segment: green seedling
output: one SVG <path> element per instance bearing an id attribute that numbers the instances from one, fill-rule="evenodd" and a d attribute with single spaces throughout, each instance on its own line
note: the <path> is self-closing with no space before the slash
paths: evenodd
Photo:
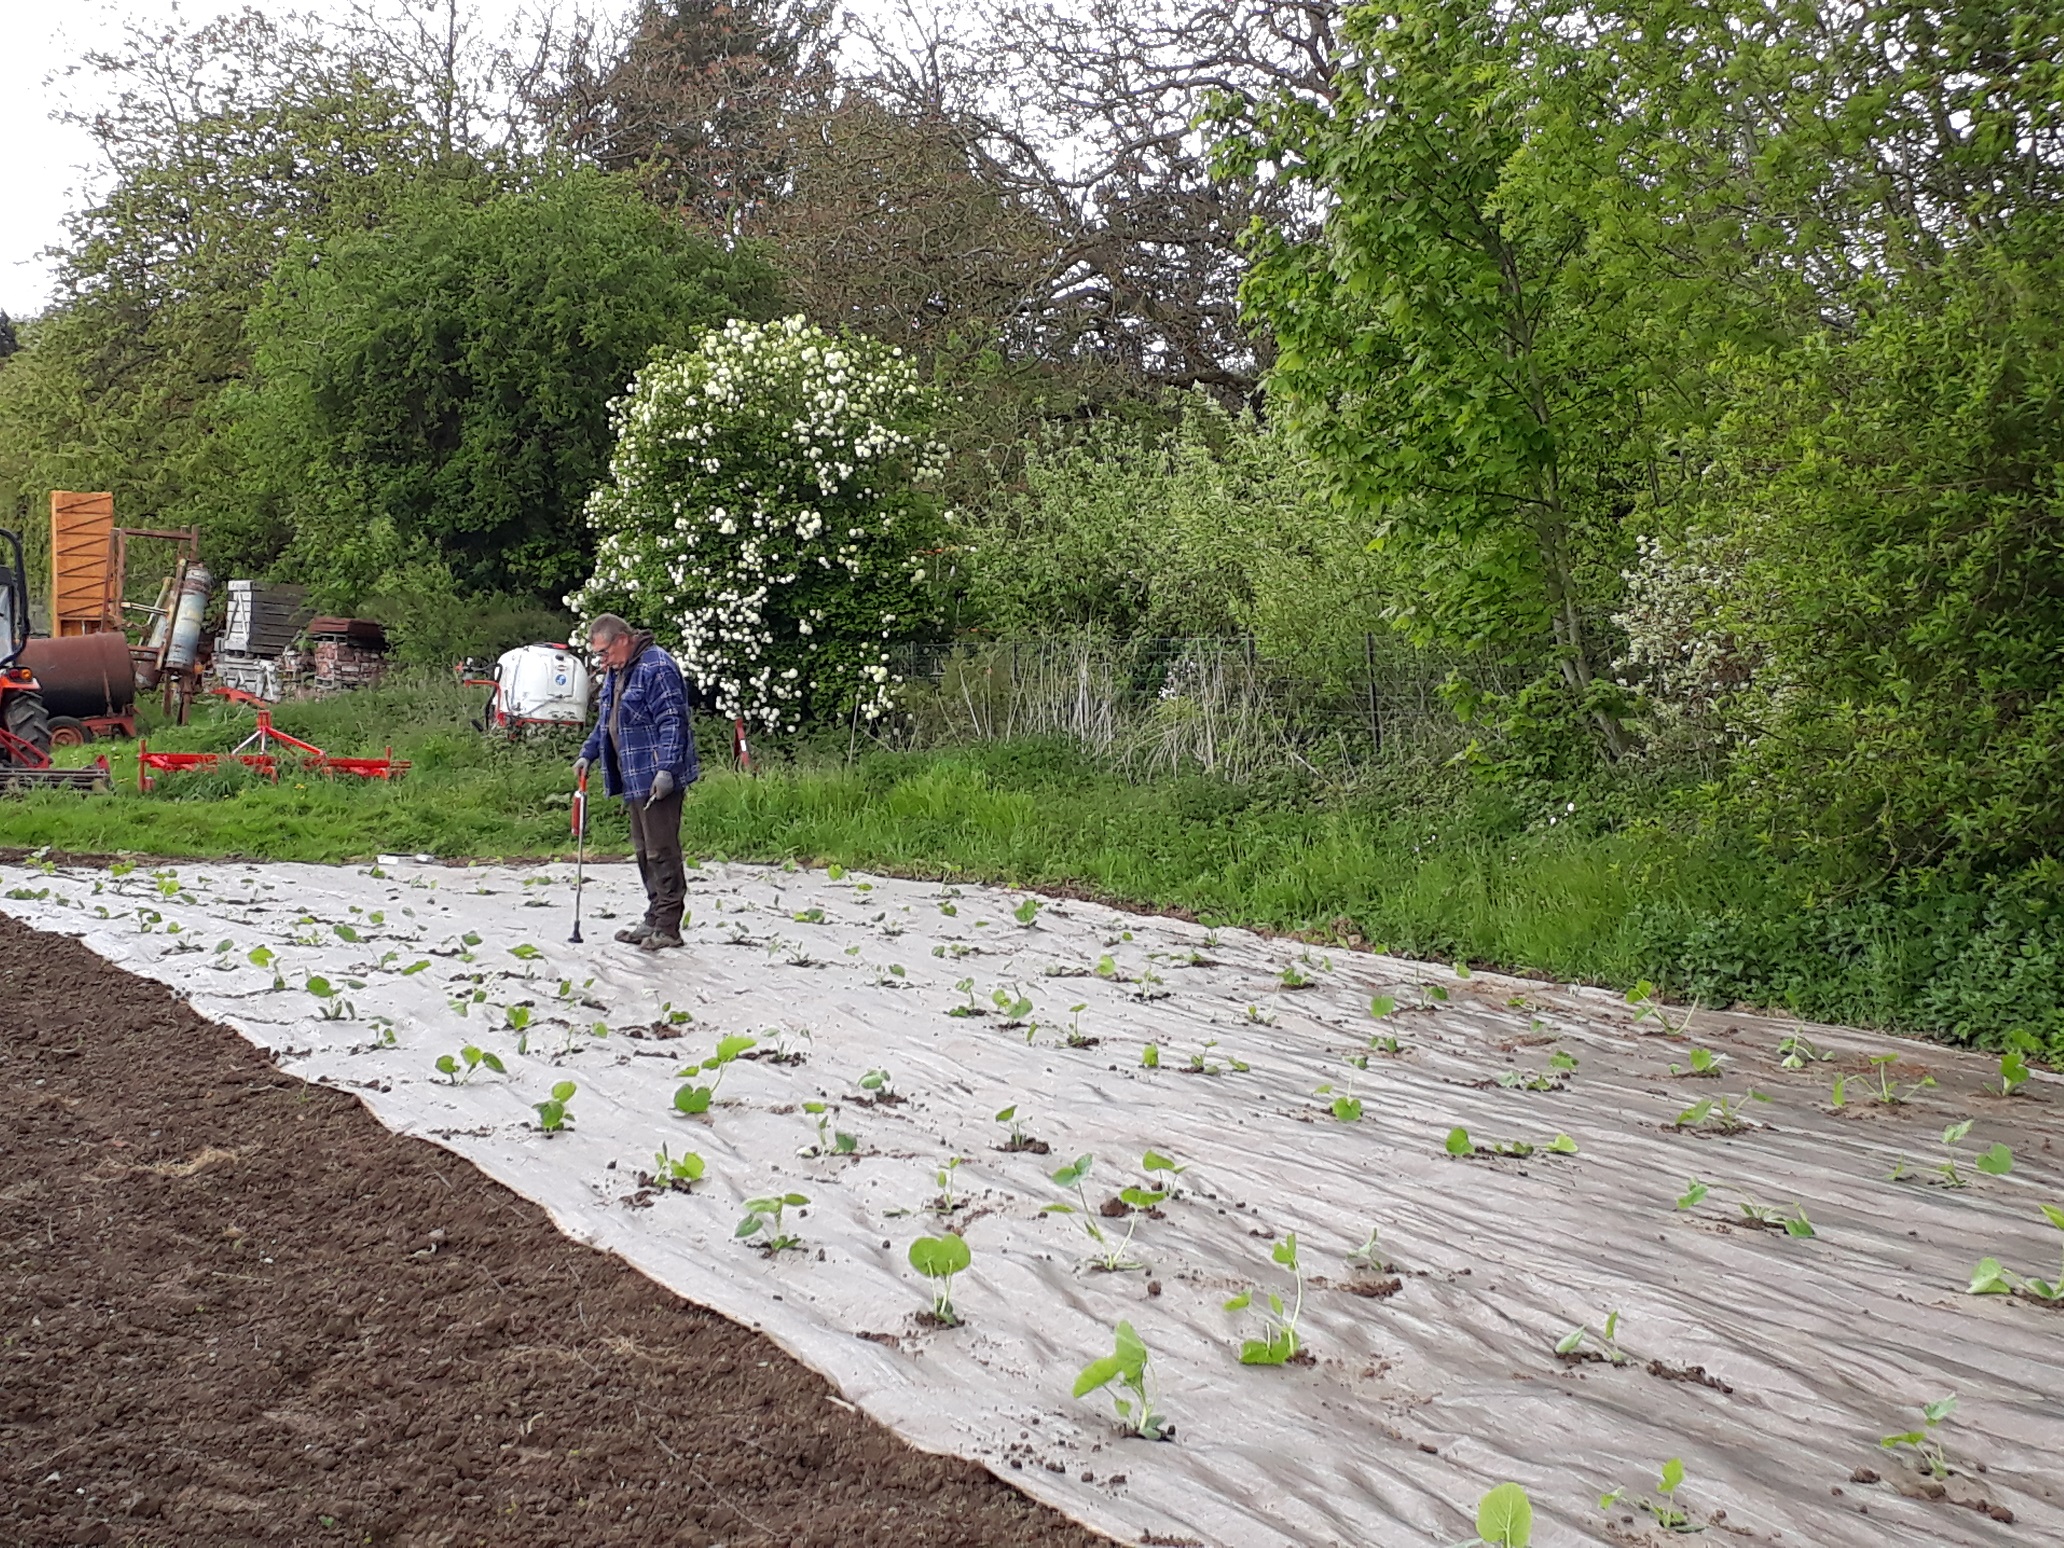
<path id="1" fill-rule="evenodd" d="M 1771 1099 L 1761 1092 L 1751 1089 L 1739 1094 L 1699 1099 L 1677 1115 L 1672 1126 L 1679 1129 L 1694 1129 L 1702 1126 L 1719 1133 L 1737 1133 L 1751 1126 L 1743 1114 L 1745 1105 L 1751 1101 L 1768 1103 Z"/>
<path id="2" fill-rule="evenodd" d="M 844 879 L 847 873 L 844 867 L 832 862 L 827 867 L 827 876 L 829 880 L 836 882 Z"/>
<path id="3" fill-rule="evenodd" d="M 876 1101 L 896 1102 L 900 1100 L 894 1090 L 891 1076 L 886 1069 L 877 1068 L 866 1071 L 857 1082 L 860 1089 Z"/>
<path id="4" fill-rule="evenodd" d="M 1282 1296 L 1274 1291 L 1242 1291 L 1224 1302 L 1224 1309 L 1231 1312 L 1253 1309 L 1262 1315 L 1262 1337 L 1242 1340 L 1239 1360 L 1246 1365 L 1283 1365 L 1293 1358 L 1301 1347 L 1298 1329 L 1305 1286 L 1294 1231 L 1275 1244 L 1270 1257 L 1292 1276 L 1295 1297 L 1287 1307 Z M 1263 1295 L 1264 1306 L 1255 1304 L 1256 1293 Z"/>
<path id="5" fill-rule="evenodd" d="M 509 954 L 519 960 L 526 961 L 538 960 L 543 955 L 539 948 L 534 945 L 526 943 L 509 949 Z M 478 941 L 469 941 L 469 944 L 478 944 Z"/>
<path id="6" fill-rule="evenodd" d="M 824 910 L 820 907 L 813 907 L 794 912 L 791 917 L 797 922 L 818 923 L 823 922 L 825 915 Z"/>
<path id="7" fill-rule="evenodd" d="M 604 1041 L 610 1034 L 606 1023 L 598 1020 L 585 1027 L 571 1021 L 565 1023 L 564 1035 L 558 1053 L 562 1057 L 570 1055 L 580 1043 L 583 1037 Z"/>
<path id="8" fill-rule="evenodd" d="M 1283 967 L 1280 977 L 1280 986 L 1286 990 L 1294 990 L 1310 986 L 1315 981 L 1301 972 L 1294 962 Z"/>
<path id="9" fill-rule="evenodd" d="M 1599 1346 L 1592 1352 L 1613 1365 L 1625 1364 L 1629 1358 L 1616 1342 L 1616 1333 L 1621 1314 L 1615 1309 L 1606 1318 L 1602 1334 L 1593 1334 L 1587 1325 L 1579 1325 L 1556 1342 L 1554 1350 L 1558 1356 L 1574 1356 L 1582 1353 L 1587 1342 Z"/>
<path id="10" fill-rule="evenodd" d="M 1957 1147 L 1968 1135 L 1974 1120 L 1967 1119 L 1950 1125 L 1943 1130 L 1941 1137 L 1946 1156 L 1935 1168 L 1932 1180 L 1939 1185 L 1960 1188 L 1969 1183 L 1961 1168 Z M 2000 1176 L 2012 1171 L 2012 1149 L 2003 1143 L 1996 1143 L 1971 1160 L 1972 1168 L 1983 1175 Z M 1902 1154 L 1895 1163 L 1887 1180 L 1902 1181 L 1913 1175 Z"/>
<path id="11" fill-rule="evenodd" d="M 1704 1077 L 1717 1078 L 1721 1072 L 1721 1066 L 1727 1056 L 1705 1048 L 1694 1046 L 1688 1052 L 1688 1063 L 1682 1067 L 1673 1062 L 1669 1067 L 1671 1074 L 1683 1077 Z"/>
<path id="12" fill-rule="evenodd" d="M 912 1243 L 908 1255 L 912 1267 L 933 1282 L 932 1315 L 935 1321 L 946 1326 L 958 1326 L 960 1321 L 951 1302 L 950 1294 L 953 1277 L 970 1266 L 971 1252 L 962 1236 L 948 1232 L 937 1237 L 921 1237 Z"/>
<path id="13" fill-rule="evenodd" d="M 1519 1484 L 1507 1482 L 1495 1486 L 1484 1495 L 1477 1505 L 1475 1516 L 1476 1538 L 1453 1546 L 1455 1548 L 1532 1548 L 1533 1511 L 1529 1497 Z"/>
<path id="14" fill-rule="evenodd" d="M 1368 1043 L 1369 1051 L 1395 1057 L 1409 1050 L 1409 1045 L 1401 1042 L 1396 1036 L 1386 1034 L 1372 1037 Z"/>
<path id="15" fill-rule="evenodd" d="M 2010 1050 L 2001 1056 L 1999 1067 L 1999 1091 L 2002 1096 L 2011 1096 L 2030 1079 L 2030 1069 L 2024 1054 L 2016 1050 Z"/>
<path id="16" fill-rule="evenodd" d="M 838 1108 L 821 1101 L 806 1101 L 801 1104 L 802 1110 L 814 1120 L 817 1138 L 814 1144 L 800 1152 L 803 1156 L 820 1158 L 835 1155 L 849 1155 L 858 1152 L 858 1139 L 853 1134 L 832 1129 Z"/>
<path id="17" fill-rule="evenodd" d="M 1173 1427 L 1155 1410 L 1150 1353 L 1129 1322 L 1121 1320 L 1116 1327 L 1114 1353 L 1086 1364 L 1076 1379 L 1072 1393 L 1078 1400 L 1099 1391 L 1110 1390 L 1118 1425 L 1128 1434 L 1155 1441 L 1173 1438 Z"/>
<path id="18" fill-rule="evenodd" d="M 530 1007 L 521 1004 L 504 1007 L 504 1030 L 520 1034 L 526 1033 L 534 1016 Z"/>
<path id="19" fill-rule="evenodd" d="M 1880 1441 L 1881 1448 L 1897 1452 L 1902 1446 L 1911 1448 L 1918 1463 L 1930 1476 L 1938 1480 L 1947 1478 L 1951 1471 L 1945 1449 L 1933 1432 L 1952 1416 L 1957 1404 L 1955 1394 L 1922 1405 L 1923 1428 L 1884 1436 Z"/>
<path id="20" fill-rule="evenodd" d="M 1496 1081 L 1502 1088 L 1539 1092 L 1552 1092 L 1564 1090 L 1567 1083 L 1553 1073 L 1528 1070 L 1507 1070 L 1499 1073 Z"/>
<path id="21" fill-rule="evenodd" d="M 1653 1022 L 1661 1035 L 1681 1036 L 1691 1023 L 1699 1007 L 1695 1004 L 1673 1023 L 1667 1009 L 1654 999 L 1655 985 L 1643 978 L 1627 993 L 1624 1000 L 1635 1010 L 1634 1020 L 1637 1027 Z"/>
<path id="22" fill-rule="evenodd" d="M 942 915 L 948 917 L 957 917 L 958 910 L 956 905 L 950 902 L 941 902 L 938 909 Z"/>
<path id="23" fill-rule="evenodd" d="M 1389 1272 L 1391 1266 L 1381 1252 L 1377 1228 L 1371 1227 L 1365 1242 L 1347 1255 L 1346 1260 L 1352 1267 L 1370 1272 L 1381 1273 Z"/>
<path id="24" fill-rule="evenodd" d="M 698 1064 L 688 1064 L 676 1072 L 676 1078 L 685 1078 L 687 1083 L 677 1088 L 673 1103 L 677 1111 L 691 1116 L 709 1112 L 725 1072 L 741 1055 L 757 1046 L 757 1039 L 743 1034 L 731 1034 L 720 1039 L 712 1055 Z M 708 1084 L 700 1084 L 698 1078 L 706 1073 L 714 1075 Z"/>
<path id="25" fill-rule="evenodd" d="M 540 1127 L 548 1135 L 571 1126 L 572 1121 L 568 1106 L 577 1089 L 576 1084 L 570 1081 L 562 1081 L 554 1084 L 547 1100 L 533 1105 L 539 1116 Z"/>
<path id="26" fill-rule="evenodd" d="M 671 1156 L 667 1146 L 663 1145 L 655 1154 L 652 1172 L 653 1180 L 662 1186 L 685 1192 L 705 1175 L 705 1161 L 697 1152 L 685 1151 L 678 1157 Z"/>
<path id="27" fill-rule="evenodd" d="M 1187 1066 L 1189 1072 L 1215 1077 L 1221 1076 L 1228 1071 L 1245 1073 L 1251 1067 L 1245 1062 L 1229 1056 L 1222 1061 L 1210 1056 L 1210 1051 L 1218 1045 L 1218 1039 L 1207 1039 L 1200 1050 L 1189 1055 Z"/>
<path id="28" fill-rule="evenodd" d="M 1112 956 L 1107 953 L 1100 957 L 1093 970 L 1096 977 L 1110 981 L 1120 981 L 1121 976 Z"/>
<path id="29" fill-rule="evenodd" d="M 1434 1004 L 1443 1004 L 1448 1002 L 1450 998 L 1449 991 L 1444 986 L 1433 983 L 1421 983 L 1415 986 L 1422 996 L 1422 1003 L 1418 1008 L 1422 1010 L 1431 1009 Z"/>
<path id="30" fill-rule="evenodd" d="M 1445 1151 L 1451 1157 L 1465 1159 L 1484 1157 L 1527 1158 L 1537 1154 L 1564 1156 L 1579 1154 L 1577 1143 L 1567 1134 L 1558 1133 L 1553 1139 L 1538 1147 L 1529 1142 L 1518 1140 L 1480 1144 L 1473 1141 L 1464 1127 L 1456 1126 L 1449 1133 L 1444 1144 Z"/>
<path id="31" fill-rule="evenodd" d="M 998 1111 L 994 1117 L 994 1121 L 1007 1127 L 1009 1138 L 1001 1148 L 1007 1151 L 1016 1152 L 1036 1149 L 1040 1143 L 1025 1132 L 1015 1103 Z"/>
<path id="32" fill-rule="evenodd" d="M 1891 1069 L 1900 1056 L 1895 1053 L 1872 1056 L 1868 1073 L 1845 1078 L 1860 1084 L 1862 1096 L 1881 1105 L 1902 1105 L 1923 1089 L 1933 1088 L 1936 1084 L 1933 1077 L 1925 1074 L 1902 1088 L 1893 1078 Z M 1838 1078 L 1836 1082 L 1837 1096 L 1833 1106 L 1842 1107 L 1846 1094 L 1846 1079 Z"/>
<path id="33" fill-rule="evenodd" d="M 1353 1084 L 1351 1076 L 1345 1091 L 1339 1093 L 1331 1082 L 1315 1088 L 1314 1095 L 1323 1098 L 1329 1098 L 1328 1109 L 1336 1121 L 1343 1123 L 1355 1123 L 1360 1121 L 1363 1113 L 1363 1103 L 1353 1092 Z"/>
<path id="34" fill-rule="evenodd" d="M 972 977 L 968 977 L 956 982 L 955 989 L 966 996 L 965 1003 L 952 1006 L 948 1011 L 949 1015 L 962 1018 L 977 1017 L 984 1015 L 985 1011 L 976 1001 Z"/>
<path id="35" fill-rule="evenodd" d="M 1160 1055 L 1158 1045 L 1149 1043 L 1143 1046 L 1140 1059 L 1141 1067 L 1149 1069 L 1160 1069 Z"/>
<path id="36" fill-rule="evenodd" d="M 2064 1302 L 2064 1263 L 2060 1263 L 2058 1277 L 2052 1281 L 2022 1277 L 2004 1268 L 1998 1259 L 1989 1257 L 1982 1260 L 1973 1272 L 1968 1294 L 2021 1294 L 2029 1298 L 2053 1304 Z M 2064 1233 L 2064 1208 L 2045 1203 L 2039 1206 L 2049 1223 Z"/>
<path id="37" fill-rule="evenodd" d="M 1798 1238 L 1811 1238 L 1817 1234 L 1802 1207 L 1795 1202 L 1792 1214 L 1787 1216 L 1778 1210 L 1763 1206 L 1750 1199 L 1744 1198 L 1739 1205 L 1742 1215 L 1753 1224 L 1761 1228 L 1783 1230 L 1786 1235 Z"/>
<path id="38" fill-rule="evenodd" d="M 955 1174 L 962 1163 L 962 1158 L 950 1156 L 934 1173 L 935 1180 L 941 1191 L 931 1207 L 938 1213 L 951 1215 L 959 1206 L 954 1194 Z"/>
<path id="39" fill-rule="evenodd" d="M 1600 1509 L 1608 1511 L 1619 1505 L 1627 1504 L 1650 1515 L 1661 1528 L 1676 1533 L 1690 1533 L 1703 1529 L 1694 1523 L 1691 1512 L 1676 1501 L 1675 1494 L 1684 1481 L 1685 1472 L 1681 1459 L 1673 1458 L 1664 1464 L 1653 1496 L 1630 1496 L 1625 1489 L 1617 1488 L 1602 1496 L 1599 1501 Z"/>
<path id="40" fill-rule="evenodd" d="M 992 992 L 991 998 L 992 1002 L 1004 1019 L 1003 1025 L 1012 1026 L 1020 1024 L 1032 1013 L 1034 1006 L 1031 1000 L 1014 987 L 1008 990 L 1000 988 Z"/>
<path id="41" fill-rule="evenodd" d="M 1098 1211 L 1089 1204 L 1083 1184 L 1093 1165 L 1093 1156 L 1085 1154 L 1051 1174 L 1052 1181 L 1064 1189 L 1072 1188 L 1076 1192 L 1077 1203 L 1057 1202 L 1044 1206 L 1042 1213 L 1065 1214 L 1075 1217 L 1095 1246 L 1098 1266 L 1106 1273 L 1141 1267 L 1139 1263 L 1125 1257 L 1140 1217 L 1138 1210 L 1128 1213 L 1128 1227 L 1122 1240 L 1098 1224 Z"/>
<path id="42" fill-rule="evenodd" d="M 1066 1046 L 1072 1049 L 1081 1049 L 1096 1046 L 1101 1039 L 1083 1034 L 1079 1026 L 1080 1014 L 1086 1007 L 1086 1001 L 1070 1006 L 1071 1021 L 1064 1041 Z"/>
<path id="43" fill-rule="evenodd" d="M 1783 1070 L 1797 1070 L 1805 1068 L 1809 1063 L 1831 1061 L 1837 1056 L 1831 1051 L 1821 1049 L 1799 1032 L 1787 1036 L 1780 1041 L 1777 1049 Z"/>
<path id="44" fill-rule="evenodd" d="M 311 975 L 306 980 L 306 991 L 320 1001 L 318 1017 L 327 1021 L 356 1020 L 356 1012 L 350 1001 L 342 998 L 340 989 L 321 976 Z M 362 986 L 361 981 L 350 981 L 354 987 Z"/>
<path id="45" fill-rule="evenodd" d="M 1397 1002 L 1392 996 L 1373 996 L 1369 1003 L 1368 1012 L 1371 1017 L 1381 1020 L 1392 1015 L 1397 1010 Z"/>
<path id="46" fill-rule="evenodd" d="M 1042 906 L 1039 900 L 1026 896 L 1012 911 L 1013 916 L 1019 924 L 1028 928 L 1033 926 Z"/>
<path id="47" fill-rule="evenodd" d="M 1695 1177 L 1688 1180 L 1687 1190 L 1676 1199 L 1676 1207 L 1679 1211 L 1692 1209 L 1705 1199 L 1709 1192 L 1709 1186 Z"/>
<path id="48" fill-rule="evenodd" d="M 502 1076 L 508 1074 L 502 1060 L 494 1053 L 468 1044 L 461 1049 L 458 1056 L 440 1055 L 435 1062 L 435 1068 L 454 1085 L 467 1083 L 482 1067 Z"/>
<path id="49" fill-rule="evenodd" d="M 745 1205 L 747 1212 L 734 1231 L 734 1239 L 758 1238 L 752 1244 L 770 1256 L 801 1245 L 801 1239 L 784 1229 L 784 1213 L 787 1208 L 808 1206 L 808 1198 L 798 1193 L 789 1193 L 748 1200 Z"/>

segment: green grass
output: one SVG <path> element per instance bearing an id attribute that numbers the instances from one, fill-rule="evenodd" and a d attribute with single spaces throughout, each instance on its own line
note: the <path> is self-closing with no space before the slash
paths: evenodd
<path id="1" fill-rule="evenodd" d="M 1915 1030 L 1954 1041 L 2064 1053 L 2064 921 L 2054 877 L 1908 877 L 1842 894 L 1825 877 L 1774 863 L 1743 841 L 1686 831 L 1641 813 L 1654 797 L 1623 792 L 1576 819 L 1550 823 L 1504 796 L 1440 780 L 1324 797 L 1296 786 L 1236 786 L 1201 778 L 1129 783 L 1054 743 L 1021 743 L 863 757 L 854 765 L 803 750 L 749 778 L 713 767 L 685 807 L 684 838 L 692 853 L 741 859 L 785 860 L 1072 892 L 1234 924 L 1362 941 L 1397 953 L 1624 988 L 1646 978 L 1684 999 L 1790 1008 L 1802 1016 Z M 568 854 L 571 741 L 514 746 L 471 729 L 478 694 L 421 683 L 278 709 L 279 727 L 343 755 L 393 750 L 414 765 L 398 784 L 286 777 L 277 785 L 231 773 L 168 780 L 159 794 L 136 793 L 133 747 L 110 745 L 119 789 L 103 798 L 47 793 L 0 801 L 0 847 L 340 862 L 391 851 L 489 859 Z M 211 705 L 189 727 L 146 731 L 153 747 L 226 751 L 251 729 L 250 713 Z M 614 803 L 595 801 L 591 847 L 621 854 L 625 827 Z"/>

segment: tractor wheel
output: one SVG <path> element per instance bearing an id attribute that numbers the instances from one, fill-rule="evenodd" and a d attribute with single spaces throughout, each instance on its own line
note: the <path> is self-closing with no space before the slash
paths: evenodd
<path id="1" fill-rule="evenodd" d="M 84 746 L 96 740 L 93 731 L 76 718 L 59 716 L 49 718 L 50 745 L 54 747 Z"/>
<path id="2" fill-rule="evenodd" d="M 51 725 L 40 693 L 27 691 L 8 692 L 0 701 L 0 717 L 9 732 L 47 755 L 52 741 Z"/>

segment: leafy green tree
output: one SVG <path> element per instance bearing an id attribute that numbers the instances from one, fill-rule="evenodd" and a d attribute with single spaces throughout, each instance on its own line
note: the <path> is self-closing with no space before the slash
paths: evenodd
<path id="1" fill-rule="evenodd" d="M 410 568 L 442 567 L 460 592 L 493 591 L 557 599 L 588 575 L 592 551 L 581 511 L 589 491 L 607 475 L 610 404 L 658 345 L 681 345 L 727 317 L 764 317 L 776 308 L 775 274 L 753 255 L 718 250 L 642 199 L 628 183 L 587 168 L 567 168 L 482 200 L 439 186 L 409 191 L 374 229 L 338 233 L 281 269 L 252 318 L 257 380 L 234 401 L 246 529 L 292 528 L 278 567 L 342 602 Z"/>

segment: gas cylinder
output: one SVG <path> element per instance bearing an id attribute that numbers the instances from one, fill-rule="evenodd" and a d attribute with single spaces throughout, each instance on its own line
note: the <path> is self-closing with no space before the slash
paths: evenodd
<path id="1" fill-rule="evenodd" d="M 212 576 L 204 566 L 197 563 L 187 568 L 171 613 L 170 635 L 164 660 L 165 669 L 177 672 L 189 671 L 197 661 L 204 612 L 212 589 Z"/>

